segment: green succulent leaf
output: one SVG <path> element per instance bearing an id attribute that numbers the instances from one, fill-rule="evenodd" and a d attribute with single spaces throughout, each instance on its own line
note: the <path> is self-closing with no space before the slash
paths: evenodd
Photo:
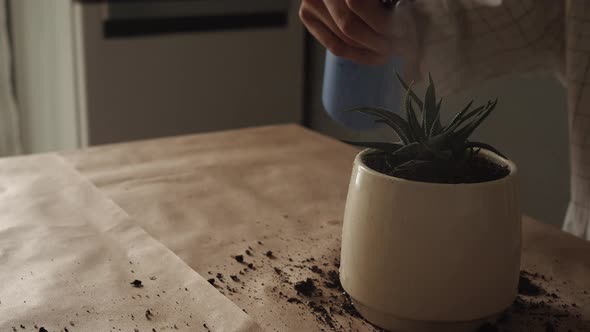
<path id="1" fill-rule="evenodd" d="M 437 107 L 437 111 L 435 119 L 428 136 L 432 137 L 441 133 L 442 133 L 443 129 L 440 118 L 442 102 L 442 98 L 438 101 Z"/>
<path id="2" fill-rule="evenodd" d="M 418 155 L 423 154 L 423 150 L 422 146 L 419 142 L 415 142 L 401 148 L 394 153 L 393 157 L 399 160 L 404 160 L 419 159 L 417 158 L 413 158 L 413 157 Z"/>
<path id="3" fill-rule="evenodd" d="M 449 128 L 451 128 L 456 125 L 456 123 L 460 121 L 464 114 L 470 109 L 474 102 L 474 100 L 471 100 L 461 111 L 454 116 L 447 127 L 448 128 L 444 131 L 450 131 Z"/>
<path id="4" fill-rule="evenodd" d="M 396 75 L 398 80 L 407 93 L 409 93 L 411 97 L 419 108 L 422 109 L 423 107 L 423 103 L 422 101 L 415 93 L 411 88 L 411 86 L 406 83 L 400 75 L 396 71 Z"/>
<path id="5" fill-rule="evenodd" d="M 396 167 L 395 166 L 395 171 L 398 172 L 408 171 L 409 170 L 414 169 L 423 165 L 431 163 L 433 161 L 415 160 L 410 160 Z"/>
<path id="6" fill-rule="evenodd" d="M 404 144 L 408 144 L 413 141 L 412 137 L 411 130 L 407 121 L 397 114 L 392 112 L 385 109 L 374 107 L 365 107 L 349 110 L 349 112 L 356 112 L 365 114 L 373 116 L 379 118 L 376 122 L 380 123 L 384 123 L 393 129 L 400 139 Z"/>
<path id="7" fill-rule="evenodd" d="M 452 137 L 451 133 L 445 132 L 432 136 L 426 143 L 431 149 L 442 150 L 449 147 L 450 138 Z"/>
<path id="8" fill-rule="evenodd" d="M 420 125 L 416 112 L 412 105 L 412 101 L 410 97 L 410 93 L 406 93 L 405 102 L 404 101 L 406 112 L 406 117 L 407 117 L 410 130 L 415 141 L 422 142 L 425 140 L 424 132 Z M 411 86 L 410 89 L 411 92 Z"/>
<path id="9" fill-rule="evenodd" d="M 469 123 L 459 130 L 457 131 L 456 136 L 458 140 L 466 141 L 468 138 L 479 126 L 491 113 L 497 104 L 497 100 L 490 104 L 476 119 Z"/>
<path id="10" fill-rule="evenodd" d="M 431 75 L 429 75 L 429 84 L 425 96 L 424 103 L 422 111 L 422 118 L 423 122 L 422 126 L 424 130 L 425 137 L 430 137 L 432 128 L 434 123 L 438 117 L 439 111 L 437 107 L 435 86 Z"/>
<path id="11" fill-rule="evenodd" d="M 460 116 L 461 117 L 446 129 L 450 132 L 454 131 L 463 124 L 469 120 L 482 114 L 486 109 L 486 107 L 487 106 L 483 105 L 467 113 Z"/>
<path id="12" fill-rule="evenodd" d="M 507 157 L 491 145 L 485 143 L 470 141 L 466 143 L 466 147 L 469 148 L 474 148 L 485 149 L 491 151 L 505 159 L 509 159 Z"/>
<path id="13" fill-rule="evenodd" d="M 413 170 L 410 174 L 417 174 L 416 170 L 423 167 L 419 172 L 436 172 L 435 176 L 444 176 L 444 183 L 454 183 L 468 164 L 472 158 L 476 157 L 480 149 L 486 149 L 506 158 L 499 151 L 489 144 L 470 141 L 470 137 L 473 133 L 490 115 L 498 103 L 497 99 L 479 107 L 473 108 L 474 100 L 470 101 L 464 108 L 453 117 L 446 126 L 441 123 L 442 104 L 443 98 L 437 99 L 434 81 L 430 75 L 423 102 L 412 90 L 412 84 L 408 84 L 396 73 L 400 83 L 406 91 L 403 100 L 403 108 L 405 112 L 405 118 L 397 114 L 381 108 L 371 107 L 358 108 L 350 111 L 366 114 L 376 118 L 376 122 L 386 124 L 393 129 L 400 138 L 401 142 L 361 142 L 343 141 L 349 144 L 375 149 L 375 156 L 384 157 L 384 167 L 395 172 L 400 171 Z"/>

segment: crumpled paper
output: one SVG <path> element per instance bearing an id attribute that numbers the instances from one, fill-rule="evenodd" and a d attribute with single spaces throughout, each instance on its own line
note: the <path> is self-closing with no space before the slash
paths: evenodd
<path id="1" fill-rule="evenodd" d="M 41 155 L 0 160 L 0 331 L 39 331 L 42 326 L 48 331 L 218 331 L 256 331 L 261 330 L 247 314 L 223 296 L 172 252 L 142 229 L 122 210 L 56 155 Z M 136 279 L 142 281 L 142 287 L 137 288 L 130 284 Z"/>

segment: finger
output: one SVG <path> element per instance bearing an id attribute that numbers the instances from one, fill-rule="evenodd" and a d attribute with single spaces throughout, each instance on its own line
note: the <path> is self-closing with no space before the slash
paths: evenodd
<path id="1" fill-rule="evenodd" d="M 324 0 L 327 8 L 340 30 L 343 34 L 377 53 L 384 55 L 389 55 L 392 51 L 392 44 L 390 39 L 377 33 L 350 9 L 344 0 Z"/>
<path id="2" fill-rule="evenodd" d="M 349 59 L 358 63 L 370 65 L 380 65 L 386 63 L 389 58 L 375 53 L 366 49 L 352 47 L 344 42 L 325 25 L 320 20 L 313 16 L 309 16 L 302 12 L 301 18 L 311 34 L 323 45 L 335 55 Z"/>
<path id="3" fill-rule="evenodd" d="M 353 12 L 366 24 L 371 27 L 372 30 L 383 36 L 392 36 L 394 33 L 394 19 L 393 10 L 390 10 L 384 7 L 382 3 L 378 1 L 354 0 L 346 0 L 346 3 L 349 9 Z"/>
<path id="4" fill-rule="evenodd" d="M 310 1 L 303 1 L 301 6 L 300 13 L 300 17 L 304 12 L 309 15 L 314 16 L 318 19 L 335 34 L 347 44 L 354 47 L 360 48 L 363 46 L 356 42 L 342 33 L 336 24 L 327 8 L 326 7 L 323 1 L 312 0 Z"/>

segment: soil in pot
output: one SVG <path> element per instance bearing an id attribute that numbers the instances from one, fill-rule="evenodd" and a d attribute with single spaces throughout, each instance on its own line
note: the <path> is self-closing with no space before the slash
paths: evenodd
<path id="1" fill-rule="evenodd" d="M 433 183 L 446 183 L 450 184 L 475 183 L 487 182 L 497 180 L 506 177 L 510 172 L 507 166 L 497 164 L 487 158 L 477 155 L 464 161 L 453 161 L 448 163 L 426 162 L 414 162 L 410 165 L 401 165 L 400 161 L 394 160 L 389 155 L 379 152 L 373 152 L 364 156 L 363 161 L 368 167 L 383 174 L 413 181 Z"/>

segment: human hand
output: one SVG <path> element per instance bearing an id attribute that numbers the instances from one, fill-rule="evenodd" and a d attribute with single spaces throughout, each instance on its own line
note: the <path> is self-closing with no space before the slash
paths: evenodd
<path id="1" fill-rule="evenodd" d="M 299 14 L 302 21 L 314 37 L 336 56 L 347 58 L 359 63 L 373 65 L 383 64 L 389 61 L 392 55 L 402 53 L 403 45 L 401 38 L 404 33 L 402 24 L 394 13 L 396 9 L 388 10 L 379 0 L 303 0 L 301 5 Z"/>

